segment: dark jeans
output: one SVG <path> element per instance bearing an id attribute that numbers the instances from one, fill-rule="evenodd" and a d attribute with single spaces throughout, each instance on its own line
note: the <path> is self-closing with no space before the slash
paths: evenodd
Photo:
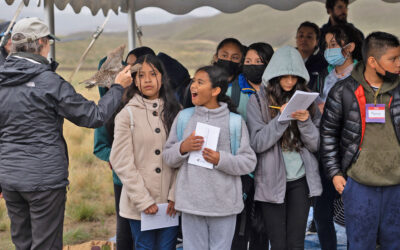
<path id="1" fill-rule="evenodd" d="M 346 223 L 346 231 L 349 244 L 349 250 L 375 250 L 377 238 L 379 235 L 380 249 L 385 250 L 396 250 L 400 249 L 400 185 L 379 187 L 367 186 L 359 183 L 349 177 L 342 195 L 344 204 Z"/>
<path id="2" fill-rule="evenodd" d="M 250 214 L 249 207 L 245 207 L 242 213 L 237 215 L 237 221 L 235 230 L 235 234 L 233 240 L 231 250 L 254 250 L 269 249 L 268 239 L 267 235 L 262 233 L 258 233 L 251 227 Z M 244 225 L 244 231 L 242 228 Z M 245 218 L 242 216 L 246 216 Z"/>
<path id="3" fill-rule="evenodd" d="M 132 234 L 135 239 L 135 250 L 176 250 L 176 243 L 178 231 L 178 226 L 165 228 L 146 231 L 141 231 L 141 220 L 131 220 L 130 218 L 129 222 L 131 227 Z"/>
<path id="4" fill-rule="evenodd" d="M 305 233 L 308 215 L 311 203 L 311 199 L 308 197 L 309 193 L 308 185 L 305 178 L 300 179 L 295 181 L 287 182 L 285 199 L 283 204 L 278 204 L 263 202 L 261 204 L 263 213 L 268 236 L 271 246 L 271 250 L 303 250 L 304 248 Z"/>
<path id="5" fill-rule="evenodd" d="M 117 223 L 116 228 L 116 237 L 117 249 L 128 250 L 130 250 L 134 249 L 134 241 L 132 237 L 130 225 L 128 219 L 124 218 L 119 215 L 119 207 L 120 199 L 122 188 L 122 186 L 114 184 L 114 188 L 115 202 Z"/>
<path id="6" fill-rule="evenodd" d="M 12 240 L 17 250 L 61 250 L 63 245 L 63 227 L 66 196 L 66 188 L 37 192 L 22 192 L 3 190 L 3 196 L 6 202 L 9 217 L 11 221 L 11 234 Z"/>
<path id="7" fill-rule="evenodd" d="M 333 185 L 332 181 L 327 178 L 321 170 L 321 179 L 323 190 L 321 196 L 317 197 L 315 202 L 314 209 L 314 219 L 317 231 L 320 244 L 322 250 L 337 250 L 337 238 L 333 219 L 334 213 L 334 209 L 333 204 L 335 198 L 338 194 Z"/>

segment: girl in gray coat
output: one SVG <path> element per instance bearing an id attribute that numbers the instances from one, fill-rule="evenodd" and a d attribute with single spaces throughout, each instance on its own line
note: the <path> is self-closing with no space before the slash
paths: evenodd
<path id="1" fill-rule="evenodd" d="M 244 207 L 242 195 L 242 188 L 240 176 L 252 172 L 256 164 L 256 157 L 254 151 L 250 148 L 248 131 L 245 123 L 239 115 L 238 126 L 240 132 L 239 145 L 235 154 L 231 153 L 230 111 L 236 111 L 230 100 L 225 94 L 228 84 L 228 76 L 224 70 L 218 66 L 206 66 L 197 70 L 190 88 L 193 103 L 195 107 L 192 115 L 189 119 L 183 133 L 182 140 L 178 139 L 180 112 L 173 124 L 163 154 L 164 160 L 169 166 L 179 168 L 176 185 L 175 198 L 175 208 L 182 213 L 183 246 L 185 250 L 191 250 L 195 249 L 204 250 L 212 249 L 219 250 L 230 250 L 235 229 L 236 215 L 240 213 Z M 220 131 L 216 151 L 207 148 L 203 149 L 202 154 L 205 160 L 213 164 L 212 170 L 194 165 L 188 163 L 189 152 L 202 150 L 204 139 L 194 134 L 197 122 L 219 127 Z"/>
<path id="2" fill-rule="evenodd" d="M 317 161 L 312 153 L 317 151 L 319 143 L 319 133 L 318 126 L 320 115 L 314 103 L 306 110 L 299 110 L 291 114 L 293 121 L 278 122 L 280 114 L 285 108 L 287 103 L 296 90 L 308 91 L 306 86 L 309 76 L 299 52 L 294 47 L 286 46 L 275 52 L 263 75 L 263 86 L 257 94 L 252 96 L 247 106 L 248 122 L 251 145 L 258 157 L 258 161 L 255 176 L 255 200 L 261 202 L 261 210 L 272 249 L 304 249 L 304 238 L 311 197 L 320 195 L 322 191 Z M 280 106 L 280 110 L 275 108 Z"/>

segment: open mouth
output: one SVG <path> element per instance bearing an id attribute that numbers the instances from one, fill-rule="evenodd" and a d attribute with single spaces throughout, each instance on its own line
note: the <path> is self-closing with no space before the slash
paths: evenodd
<path id="1" fill-rule="evenodd" d="M 196 93 L 192 93 L 192 98 L 194 98 L 198 96 L 198 94 Z"/>

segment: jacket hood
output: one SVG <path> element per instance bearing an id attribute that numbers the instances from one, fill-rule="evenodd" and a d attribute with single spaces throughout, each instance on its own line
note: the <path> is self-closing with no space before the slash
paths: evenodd
<path id="1" fill-rule="evenodd" d="M 351 76 L 359 83 L 361 84 L 366 92 L 370 92 L 373 94 L 375 93 L 366 81 L 364 75 L 365 68 L 365 64 L 363 62 L 359 62 L 355 67 L 352 72 Z M 396 88 L 400 83 L 400 78 L 398 78 L 398 80 L 392 83 L 388 82 L 384 82 L 379 93 L 382 94 L 390 91 Z"/>
<path id="2" fill-rule="evenodd" d="M 130 100 L 127 104 L 126 106 L 130 106 L 143 109 L 146 109 L 150 111 L 156 111 L 160 110 L 161 112 L 163 105 L 163 100 L 159 98 L 154 100 L 150 100 L 145 98 L 138 94 L 135 94 Z"/>
<path id="3" fill-rule="evenodd" d="M 294 47 L 290 46 L 284 46 L 276 51 L 273 55 L 266 69 L 263 74 L 262 78 L 262 82 L 266 87 L 269 81 L 276 77 L 287 75 L 294 75 L 303 78 L 307 83 L 310 78 L 308 72 L 306 68 L 303 60 L 299 52 Z"/>
<path id="4" fill-rule="evenodd" d="M 42 72 L 51 70 L 51 66 L 49 64 L 45 64 L 38 62 L 41 60 L 36 60 L 32 57 L 28 58 L 24 56 L 19 56 L 18 54 L 14 54 L 9 56 L 2 66 L 0 66 L 0 86 L 13 86 L 20 85 L 25 83 L 34 77 L 42 73 Z"/>

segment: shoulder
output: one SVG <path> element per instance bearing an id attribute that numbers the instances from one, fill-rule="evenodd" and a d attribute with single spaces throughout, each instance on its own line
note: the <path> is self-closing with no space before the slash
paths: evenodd
<path id="1" fill-rule="evenodd" d="M 64 80 L 61 76 L 54 72 L 50 70 L 47 70 L 42 72 L 36 76 L 36 79 L 38 79 L 42 86 L 46 88 L 47 90 L 56 89 L 67 86 L 73 88 L 71 84 Z"/>
<path id="2" fill-rule="evenodd" d="M 130 121 L 130 116 L 129 112 L 132 112 L 132 116 L 133 114 L 133 109 L 129 106 L 125 106 L 124 108 L 119 111 L 115 118 L 115 123 L 117 127 L 117 124 L 128 124 Z"/>

